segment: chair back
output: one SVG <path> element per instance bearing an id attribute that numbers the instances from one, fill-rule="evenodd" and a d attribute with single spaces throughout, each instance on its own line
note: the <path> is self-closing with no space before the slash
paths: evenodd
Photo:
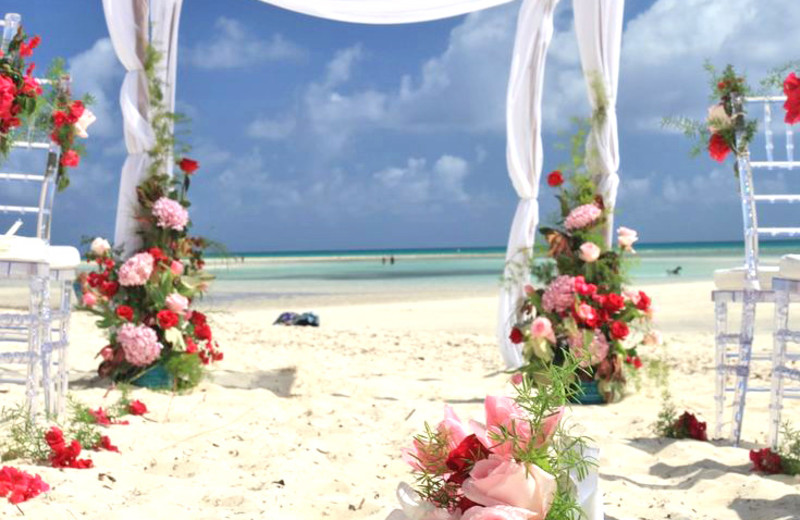
<path id="1" fill-rule="evenodd" d="M 742 97 L 734 100 L 734 108 L 739 114 L 746 107 L 749 113 L 761 110 L 760 133 L 756 136 L 758 141 L 763 139 L 764 156 L 758 160 L 753 160 L 750 149 L 745 149 L 736 155 L 739 177 L 739 189 L 741 198 L 745 248 L 745 289 L 760 289 L 758 280 L 759 248 L 760 237 L 781 238 L 800 238 L 800 221 L 795 220 L 794 225 L 759 227 L 758 204 L 777 205 L 800 203 L 800 190 L 781 189 L 783 174 L 796 168 L 800 169 L 800 162 L 794 159 L 794 135 L 791 125 L 773 120 L 773 111 L 783 115 L 782 105 L 786 100 L 786 96 L 761 96 L 759 97 Z M 778 174 L 780 178 L 769 183 L 765 180 L 761 186 L 771 185 L 771 191 L 782 191 L 778 193 L 756 193 L 753 170 L 770 170 Z M 741 141 L 745 130 L 740 127 L 737 131 L 737 141 Z M 777 140 L 781 151 L 776 151 Z M 766 172 L 758 172 L 760 177 Z M 776 133 L 776 127 L 780 128 Z"/>

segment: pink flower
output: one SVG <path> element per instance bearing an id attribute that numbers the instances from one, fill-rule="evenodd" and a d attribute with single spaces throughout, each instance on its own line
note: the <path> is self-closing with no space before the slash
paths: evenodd
<path id="1" fill-rule="evenodd" d="M 120 327 L 117 333 L 117 340 L 123 348 L 125 359 L 131 364 L 135 366 L 147 366 L 154 362 L 160 355 L 163 347 L 158 341 L 156 332 L 151 328 L 144 325 L 135 325 L 127 323 Z"/>
<path id="2" fill-rule="evenodd" d="M 166 297 L 166 307 L 171 311 L 177 314 L 183 314 L 187 309 L 189 304 L 188 299 L 184 296 L 178 293 L 173 293 Z"/>
<path id="3" fill-rule="evenodd" d="M 545 290 L 542 297 L 542 306 L 546 312 L 556 312 L 561 313 L 573 306 L 575 301 L 574 290 L 575 285 L 573 277 L 566 275 L 561 275 L 552 281 L 550 285 Z"/>
<path id="4" fill-rule="evenodd" d="M 514 461 L 490 454 L 489 458 L 476 462 L 467 479 L 463 482 L 462 491 L 469 500 L 488 507 L 501 506 L 508 506 L 525 509 L 531 512 L 531 518 L 544 519 L 547 514 L 555 496 L 557 485 L 554 477 L 536 465 L 525 466 Z M 485 517 L 477 516 L 477 518 L 504 518 L 489 516 Z"/>
<path id="5" fill-rule="evenodd" d="M 189 217 L 188 212 L 181 204 L 174 200 L 167 197 L 162 197 L 154 203 L 152 210 L 153 215 L 156 217 L 158 226 L 164 228 L 172 229 L 178 231 L 182 231 L 188 222 Z"/>
<path id="6" fill-rule="evenodd" d="M 82 302 L 84 306 L 88 307 L 92 307 L 97 303 L 97 299 L 95 295 L 93 293 L 89 292 L 84 292 L 82 298 Z"/>
<path id="7" fill-rule="evenodd" d="M 556 343 L 556 340 L 551 321 L 547 317 L 539 316 L 531 323 L 531 335 L 535 338 L 544 338 L 552 343 Z"/>
<path id="8" fill-rule="evenodd" d="M 524 294 L 525 292 L 526 296 L 530 296 L 534 294 L 535 293 L 535 289 L 532 285 L 528 284 L 527 283 L 524 287 Z"/>
<path id="9" fill-rule="evenodd" d="M 522 373 L 518 372 L 514 374 L 513 374 L 511 378 L 510 379 L 510 383 L 515 386 L 521 385 L 524 381 L 524 377 Z"/>
<path id="10" fill-rule="evenodd" d="M 541 518 L 530 510 L 508 506 L 496 506 L 490 507 L 474 506 L 467 510 L 460 520 L 528 520 Z"/>
<path id="11" fill-rule="evenodd" d="M 663 339 L 662 335 L 660 331 L 654 331 L 647 332 L 643 340 L 643 344 L 647 346 L 657 346 L 663 344 Z"/>
<path id="12" fill-rule="evenodd" d="M 152 274 L 154 266 L 154 258 L 148 252 L 143 252 L 135 255 L 127 260 L 119 269 L 119 283 L 123 286 L 140 286 L 145 284 Z"/>
<path id="13" fill-rule="evenodd" d="M 485 400 L 486 422 L 485 428 L 477 422 L 472 422 L 472 428 L 477 436 L 485 446 L 492 450 L 497 455 L 508 458 L 512 458 L 515 447 L 526 448 L 532 437 L 528 414 L 511 398 L 500 396 L 487 396 Z M 501 435 L 503 429 L 508 433 L 514 435 L 515 439 L 509 439 L 500 443 L 496 437 Z"/>
<path id="14" fill-rule="evenodd" d="M 100 355 L 104 361 L 108 361 L 112 360 L 114 356 L 114 352 L 112 348 L 113 347 L 108 346 L 101 348 Z"/>
<path id="15" fill-rule="evenodd" d="M 580 250 L 579 255 L 580 259 L 587 263 L 591 263 L 596 261 L 599 257 L 601 252 L 600 248 L 595 244 L 591 242 L 585 242 L 580 246 Z"/>
<path id="16" fill-rule="evenodd" d="M 573 209 L 565 219 L 565 228 L 570 231 L 582 229 L 594 224 L 601 215 L 602 211 L 599 207 L 594 204 L 584 204 Z"/>
<path id="17" fill-rule="evenodd" d="M 173 260 L 170 265 L 170 269 L 171 273 L 175 276 L 180 276 L 182 275 L 184 271 L 184 267 L 183 263 L 177 260 Z"/>
<path id="18" fill-rule="evenodd" d="M 627 291 L 623 291 L 623 295 L 626 299 L 630 301 L 637 307 L 641 298 L 639 291 L 625 290 Z"/>
<path id="19" fill-rule="evenodd" d="M 625 227 L 619 227 L 617 231 L 618 237 L 618 243 L 621 248 L 625 251 L 634 252 L 633 244 L 638 241 L 638 234 L 635 230 Z"/>
<path id="20" fill-rule="evenodd" d="M 609 349 L 609 345 L 603 333 L 599 331 L 595 331 L 588 349 L 589 351 L 588 357 L 585 352 L 584 341 L 584 334 L 580 332 L 574 335 L 569 338 L 570 348 L 574 357 L 578 359 L 582 367 L 593 366 L 599 363 L 608 356 Z"/>

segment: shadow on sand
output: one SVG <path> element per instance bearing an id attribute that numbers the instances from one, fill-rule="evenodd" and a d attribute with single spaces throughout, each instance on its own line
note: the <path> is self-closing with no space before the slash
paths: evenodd
<path id="1" fill-rule="evenodd" d="M 292 397 L 291 390 L 295 381 L 297 371 L 295 367 L 289 367 L 280 369 L 250 372 L 215 371 L 211 380 L 214 383 L 227 388 L 244 389 L 265 389 L 270 391 L 279 397 L 286 398 Z"/>

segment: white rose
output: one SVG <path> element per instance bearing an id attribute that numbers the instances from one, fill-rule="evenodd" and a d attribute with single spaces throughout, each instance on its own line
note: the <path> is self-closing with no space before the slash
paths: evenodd
<path id="1" fill-rule="evenodd" d="M 638 234 L 635 230 L 625 227 L 621 227 L 617 229 L 618 239 L 618 243 L 621 248 L 625 251 L 634 252 L 632 245 L 638 240 Z"/>
<path id="2" fill-rule="evenodd" d="M 86 131 L 87 128 L 97 120 L 96 116 L 87 108 L 85 108 L 81 116 L 75 124 L 73 125 L 75 129 L 77 135 L 82 138 L 88 138 L 88 134 Z"/>
<path id="3" fill-rule="evenodd" d="M 93 253 L 98 256 L 104 256 L 111 248 L 110 244 L 107 240 L 100 237 L 96 237 L 92 242 L 90 247 L 92 252 Z"/>

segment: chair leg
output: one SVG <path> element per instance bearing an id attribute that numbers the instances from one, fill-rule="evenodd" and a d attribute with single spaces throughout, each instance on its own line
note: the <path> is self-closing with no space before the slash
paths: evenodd
<path id="1" fill-rule="evenodd" d="M 72 280 L 66 280 L 61 283 L 60 313 L 61 319 L 59 323 L 58 354 L 58 376 L 57 381 L 58 385 L 57 390 L 58 405 L 56 410 L 58 414 L 63 414 L 65 410 L 66 399 L 68 391 L 69 377 L 68 357 L 69 337 L 69 327 L 71 316 L 71 302 Z"/>
<path id="2" fill-rule="evenodd" d="M 741 433 L 749 380 L 749 374 L 756 313 L 757 294 L 753 291 L 745 290 L 742 314 L 742 320 L 739 341 L 738 363 L 736 370 L 736 384 L 734 398 L 732 439 L 735 446 L 739 445 L 741 438 Z"/>
<path id="3" fill-rule="evenodd" d="M 26 402 L 31 420 L 35 420 L 37 413 L 37 392 L 39 384 L 39 366 L 42 358 L 43 330 L 42 324 L 44 297 L 46 291 L 45 286 L 48 280 L 38 275 L 31 278 L 29 282 L 28 351 L 29 356 L 28 361 L 26 379 Z"/>
<path id="4" fill-rule="evenodd" d="M 722 438 L 723 419 L 725 400 L 726 371 L 725 367 L 727 346 L 724 337 L 727 332 L 727 302 L 723 301 L 715 301 L 715 368 L 716 372 L 715 391 L 716 413 L 715 438 Z"/>
<path id="5" fill-rule="evenodd" d="M 783 375 L 780 368 L 785 366 L 787 334 L 788 330 L 788 321 L 790 300 L 788 287 L 781 286 L 775 290 L 775 301 L 772 362 L 769 443 L 773 449 L 777 449 L 783 402 L 784 386 Z"/>

